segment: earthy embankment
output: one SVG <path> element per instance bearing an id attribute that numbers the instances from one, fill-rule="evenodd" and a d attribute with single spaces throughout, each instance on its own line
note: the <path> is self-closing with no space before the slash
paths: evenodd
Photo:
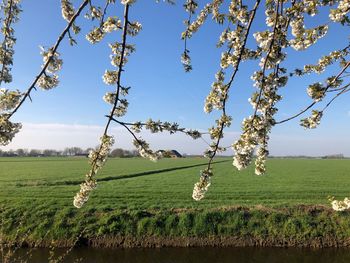
<path id="1" fill-rule="evenodd" d="M 25 209 L 7 209 L 3 207 L 0 211 L 2 220 L 1 224 L 3 240 L 19 243 L 25 246 L 54 246 L 58 247 L 71 246 L 116 247 L 158 247 L 217 246 L 266 246 L 289 247 L 350 247 L 350 212 L 334 212 L 329 207 L 319 206 L 296 206 L 287 208 L 273 208 L 255 207 L 251 208 L 239 207 L 200 210 L 186 209 L 158 210 L 146 211 L 142 210 L 77 210 L 73 208 L 39 210 L 35 211 L 25 211 Z"/>

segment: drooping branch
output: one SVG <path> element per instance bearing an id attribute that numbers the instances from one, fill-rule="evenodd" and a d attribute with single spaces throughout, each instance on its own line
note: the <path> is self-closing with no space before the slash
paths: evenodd
<path id="1" fill-rule="evenodd" d="M 184 51 L 181 56 L 181 61 L 183 65 L 185 72 L 188 72 L 192 70 L 191 57 L 190 59 L 189 52 L 190 52 L 187 47 L 188 37 L 189 37 L 188 28 L 190 26 L 191 22 L 192 15 L 195 14 L 195 11 L 198 6 L 197 2 L 193 0 L 187 0 L 185 4 L 184 5 L 185 10 L 189 13 L 188 16 L 188 18 L 185 22 L 187 28 L 183 36 L 182 37 L 184 41 Z"/>
<path id="2" fill-rule="evenodd" d="M 250 30 L 255 17 L 256 12 L 261 0 L 257 0 L 253 9 L 251 12 L 247 26 L 244 28 L 241 23 L 245 21 L 245 17 L 234 20 L 237 24 L 237 30 L 232 34 L 236 37 L 232 37 L 229 44 L 228 51 L 222 55 L 221 64 L 221 69 L 216 75 L 217 80 L 213 85 L 212 91 L 211 91 L 206 100 L 205 111 L 210 112 L 212 111 L 213 106 L 222 111 L 221 117 L 216 121 L 218 126 L 208 129 L 213 142 L 209 147 L 205 154 L 209 159 L 206 169 L 200 172 L 200 180 L 194 186 L 192 198 L 197 201 L 203 199 L 211 183 L 210 182 L 213 172 L 211 166 L 214 159 L 218 151 L 224 149 L 219 146 L 223 136 L 224 128 L 230 126 L 231 121 L 231 117 L 226 114 L 226 103 L 228 98 L 228 94 L 237 73 L 244 54 L 246 50 L 246 45 Z M 223 84 L 224 78 L 224 73 L 223 71 L 231 62 L 234 68 L 229 81 L 226 85 Z M 228 62 L 232 49 L 234 49 L 234 54 L 232 54 L 232 61 Z M 231 11 L 231 13 L 234 13 L 233 7 Z M 246 29 L 242 36 L 242 31 Z M 242 43 L 238 42 L 242 38 Z"/>
<path id="3" fill-rule="evenodd" d="M 277 0 L 276 7 L 276 16 L 273 29 L 272 35 L 269 47 L 268 46 L 268 51 L 263 64 L 262 70 L 262 74 L 261 85 L 257 101 L 255 109 L 253 115 L 251 124 L 252 122 L 252 125 L 256 117 L 259 106 L 261 102 L 262 95 L 264 91 L 265 87 L 266 75 L 266 69 L 269 58 L 273 50 L 274 44 L 274 43 L 276 40 L 277 29 L 279 14 L 280 1 L 278 0 Z"/>
<path id="4" fill-rule="evenodd" d="M 253 9 L 252 9 L 250 17 L 246 30 L 243 40 L 242 46 L 241 46 L 237 60 L 236 65 L 228 83 L 225 86 L 223 93 L 224 95 L 222 109 L 222 118 L 226 118 L 226 103 L 228 98 L 228 94 L 239 68 L 243 55 L 245 51 L 246 45 L 250 31 L 252 25 L 258 8 L 261 0 L 257 0 Z M 219 148 L 220 142 L 223 136 L 223 133 L 224 129 L 227 125 L 226 121 L 221 121 L 221 122 L 218 128 L 219 128 L 219 135 L 218 135 L 215 143 L 214 148 L 210 156 L 207 169 L 211 169 L 211 165 L 216 155 Z M 230 53 L 232 48 L 232 44 L 229 49 L 228 53 Z"/>
<path id="5" fill-rule="evenodd" d="M 111 147 L 114 143 L 113 137 L 107 134 L 119 101 L 119 98 L 122 87 L 121 82 L 121 75 L 123 71 L 124 59 L 126 52 L 127 42 L 126 44 L 129 22 L 129 5 L 127 2 L 124 6 L 123 26 L 121 48 L 120 52 L 118 55 L 119 62 L 117 66 L 117 73 L 116 92 L 113 98 L 113 104 L 106 124 L 103 133 L 101 137 L 101 142 L 97 150 L 90 153 L 89 157 L 90 157 L 91 168 L 86 177 L 85 182 L 81 184 L 81 188 L 74 198 L 73 203 L 75 207 L 80 208 L 86 203 L 89 197 L 91 191 L 95 189 L 97 184 L 96 180 L 94 177 L 99 169 L 103 166 L 108 156 Z"/>

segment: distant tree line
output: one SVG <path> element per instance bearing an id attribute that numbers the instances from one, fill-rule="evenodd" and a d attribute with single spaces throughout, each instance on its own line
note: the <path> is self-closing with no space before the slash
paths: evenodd
<path id="1" fill-rule="evenodd" d="M 343 155 L 345 154 L 332 154 L 334 155 L 316 156 L 300 155 L 296 155 L 278 156 L 274 156 L 270 155 L 269 158 L 277 158 L 294 159 L 346 159 L 350 158 Z"/>
<path id="2" fill-rule="evenodd" d="M 44 150 L 34 149 L 30 149 L 4 150 L 0 150 L 0 157 L 47 157 L 70 156 L 88 156 L 89 152 L 95 149 L 91 148 L 83 149 L 79 147 L 67 147 L 63 150 L 45 149 Z M 128 150 L 117 148 L 110 152 L 110 157 L 114 157 L 127 158 L 140 156 L 137 150 Z"/>

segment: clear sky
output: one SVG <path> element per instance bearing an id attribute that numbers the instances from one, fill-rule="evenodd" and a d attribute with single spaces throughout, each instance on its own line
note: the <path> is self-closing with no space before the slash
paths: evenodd
<path id="1" fill-rule="evenodd" d="M 130 43 L 135 43 L 137 50 L 131 57 L 122 78 L 123 84 L 132 87 L 129 97 L 129 110 L 124 120 L 130 121 L 145 120 L 149 118 L 174 121 L 185 127 L 205 130 L 212 125 L 217 114 L 206 115 L 203 111 L 204 101 L 219 65 L 220 51 L 215 46 L 223 27 L 212 23 L 211 18 L 189 42 L 194 70 L 190 73 L 184 73 L 180 60 L 184 43 L 179 39 L 184 28 L 183 23 L 187 16 L 182 7 L 182 0 L 174 6 L 149 0 L 143 1 L 139 0 L 130 10 L 131 19 L 141 22 L 143 29 L 137 37 L 130 39 Z M 108 113 L 110 107 L 101 99 L 106 91 L 112 91 L 112 87 L 106 86 L 102 81 L 102 75 L 106 69 L 112 69 L 109 58 L 110 50 L 107 44 L 120 39 L 121 31 L 110 34 L 102 43 L 94 45 L 85 40 L 85 35 L 93 25 L 82 17 L 77 21 L 83 30 L 77 38 L 78 46 L 71 47 L 66 40 L 59 49 L 64 61 L 63 68 L 59 73 L 60 85 L 55 89 L 48 91 L 38 90 L 32 94 L 33 104 L 27 101 L 12 120 L 25 123 L 22 132 L 16 136 L 12 143 L 2 149 L 33 148 L 52 148 L 61 149 L 67 146 L 77 146 L 84 147 L 95 146 L 106 120 L 104 115 Z M 15 26 L 17 39 L 13 70 L 14 81 L 8 87 L 25 90 L 40 70 L 42 62 L 39 46 L 52 46 L 67 23 L 61 18 L 60 1 L 54 0 L 44 1 L 23 1 L 20 22 Z M 345 95 L 339 98 L 335 104 L 327 111 L 319 128 L 315 130 L 304 130 L 299 124 L 299 118 L 274 129 L 271 136 L 271 154 L 276 155 L 298 154 L 317 155 L 343 153 L 350 156 L 350 111 L 349 96 Z M 233 117 L 233 124 L 227 131 L 223 146 L 229 146 L 238 136 L 242 119 L 253 113 L 248 99 L 254 89 L 250 77 L 251 73 L 258 68 L 257 63 L 247 63 L 240 70 L 231 92 L 228 110 Z M 288 68 L 300 67 L 306 63 L 315 63 L 321 55 L 345 46 L 348 42 L 349 28 L 331 24 L 328 36 L 307 51 L 298 53 L 288 49 Z M 293 78 L 281 92 L 285 99 L 280 105 L 280 110 L 276 117 L 277 121 L 299 111 L 312 100 L 306 94 L 306 86 L 316 81 L 323 81 L 325 76 L 311 75 L 304 78 Z M 206 147 L 205 141 L 200 140 L 196 141 L 180 136 L 156 135 L 144 134 L 154 148 L 175 148 L 184 153 L 201 153 Z M 111 133 L 116 137 L 115 147 L 131 148 L 131 137 L 119 128 L 115 126 Z M 261 30 L 265 29 L 264 16 L 261 9 L 253 30 Z M 109 12 L 121 18 L 123 6 L 117 3 Z M 319 17 L 307 20 L 308 27 L 320 22 Z M 248 44 L 253 47 L 255 40 L 251 39 Z M 327 15 L 322 13 L 322 19 L 327 20 Z M 82 1 L 74 1 L 76 7 Z"/>

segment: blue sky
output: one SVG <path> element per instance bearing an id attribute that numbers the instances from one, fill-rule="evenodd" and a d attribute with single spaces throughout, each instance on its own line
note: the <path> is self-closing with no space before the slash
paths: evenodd
<path id="1" fill-rule="evenodd" d="M 130 14 L 133 20 L 140 21 L 144 28 L 136 38 L 129 38 L 131 43 L 136 44 L 137 51 L 131 57 L 122 78 L 123 84 L 132 87 L 128 98 L 130 103 L 129 110 L 124 120 L 133 121 L 151 118 L 178 122 L 185 127 L 205 130 L 212 125 L 217 114 L 206 115 L 203 111 L 204 100 L 214 79 L 214 75 L 218 68 L 221 50 L 215 47 L 219 35 L 223 28 L 213 23 L 210 18 L 206 24 L 189 42 L 194 70 L 189 74 L 184 72 L 180 61 L 183 45 L 180 36 L 184 28 L 182 21 L 187 18 L 180 1 L 176 6 L 140 0 L 131 8 Z M 109 58 L 110 50 L 107 44 L 120 39 L 121 32 L 112 33 L 101 43 L 94 45 L 85 40 L 85 35 L 93 25 L 81 17 L 77 23 L 82 26 L 82 31 L 77 38 L 78 46 L 71 47 L 66 40 L 59 49 L 64 60 L 63 69 L 59 72 L 60 86 L 50 91 L 38 91 L 33 93 L 33 103 L 26 102 L 13 120 L 25 123 L 23 130 L 6 149 L 23 148 L 62 148 L 75 145 L 83 147 L 94 146 L 105 121 L 104 115 L 109 112 L 109 106 L 103 102 L 102 97 L 105 92 L 114 89 L 102 83 L 102 75 L 106 69 L 112 69 Z M 54 0 L 45 1 L 24 1 L 20 22 L 15 25 L 17 40 L 13 71 L 14 81 L 8 87 L 25 90 L 39 72 L 42 62 L 38 45 L 51 46 L 67 23 L 61 18 L 60 1 Z M 345 94 L 327 112 L 319 128 L 315 130 L 305 130 L 298 125 L 298 119 L 274 128 L 271 138 L 271 154 L 296 154 L 321 155 L 341 152 L 350 156 L 350 140 L 347 135 L 350 128 L 350 107 L 348 101 L 349 97 Z M 241 119 L 253 113 L 248 99 L 254 89 L 250 77 L 251 73 L 258 68 L 257 63 L 249 63 L 241 68 L 231 92 L 228 110 L 233 115 L 233 123 L 223 144 L 230 144 L 239 136 Z M 348 28 L 331 24 L 329 34 L 317 44 L 305 52 L 297 53 L 288 49 L 288 64 L 300 67 L 306 63 L 315 63 L 321 55 L 346 45 L 349 33 Z M 311 101 L 306 94 L 306 86 L 316 81 L 323 81 L 325 76 L 311 75 L 304 78 L 291 78 L 289 85 L 281 90 L 285 100 L 281 102 L 277 120 L 296 113 Z M 178 147 L 182 152 L 199 153 L 207 146 L 203 141 L 192 142 L 181 136 L 163 136 L 157 137 L 145 134 L 154 147 Z M 116 128 L 113 132 L 117 139 L 116 147 L 131 148 L 131 139 L 126 133 Z M 265 30 L 264 14 L 260 12 L 253 30 Z M 123 6 L 117 3 L 109 13 L 121 17 Z M 311 26 L 319 22 L 319 18 L 314 18 L 307 21 L 307 25 Z M 252 38 L 249 42 L 251 47 L 255 44 Z M 336 73 L 336 68 L 331 68 L 331 72 Z M 75 5 L 79 5 L 80 1 L 74 1 Z M 324 11 L 323 19 L 328 18 Z"/>

